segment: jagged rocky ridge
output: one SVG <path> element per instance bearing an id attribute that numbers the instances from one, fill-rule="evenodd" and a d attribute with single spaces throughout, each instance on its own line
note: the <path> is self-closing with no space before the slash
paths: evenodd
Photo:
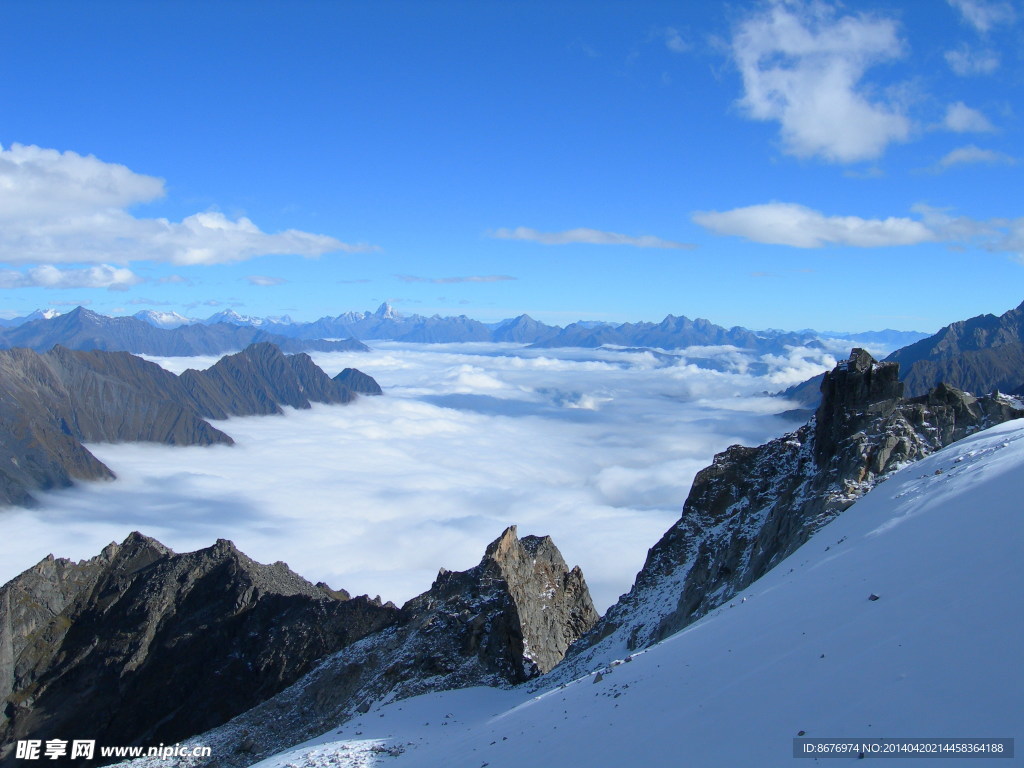
<path id="1" fill-rule="evenodd" d="M 76 351 L 59 346 L 42 355 L 27 349 L 0 350 L 0 504 L 31 504 L 33 491 L 70 486 L 73 480 L 112 478 L 114 474 L 81 444 L 85 442 L 149 441 L 175 445 L 233 444 L 233 439 L 204 420 L 233 416 L 281 413 L 282 405 L 308 409 L 311 402 L 347 403 L 356 395 L 343 381 L 332 380 L 305 354 L 286 356 L 274 345 L 261 343 L 224 358 L 206 371 L 187 370 L 179 377 L 150 362 L 124 352 Z M 376 382 L 357 371 L 347 376 L 363 391 L 371 390 Z"/>
<path id="2" fill-rule="evenodd" d="M 215 726 L 280 691 L 310 669 L 316 660 L 397 621 L 399 609 L 364 597 L 355 598 L 306 582 L 281 563 L 266 566 L 252 561 L 224 539 L 201 551 L 178 555 L 151 539 L 134 532 L 121 545 L 111 544 L 92 560 L 75 563 L 50 556 L 0 589 L 0 685 L 0 764 L 12 764 L 11 746 L 22 738 L 85 738 L 109 745 L 171 743 Z"/>
<path id="3" fill-rule="evenodd" d="M 822 402 L 810 422 L 796 431 L 756 448 L 734 446 L 715 456 L 713 464 L 697 474 L 680 519 L 651 550 L 633 586 L 570 651 L 555 675 L 568 679 L 632 650 L 645 647 L 674 633 L 725 602 L 796 550 L 815 532 L 891 472 L 973 432 L 1024 415 L 1021 402 L 998 394 L 978 398 L 942 384 L 920 398 L 904 399 L 897 362 L 876 362 L 866 351 L 857 349 L 822 380 Z"/>
<path id="4" fill-rule="evenodd" d="M 57 345 L 80 350 L 112 350 L 166 356 L 189 356 L 230 352 L 257 343 L 272 343 L 286 352 L 317 351 L 368 351 L 368 347 L 352 338 L 342 340 L 298 339 L 256 328 L 224 323 L 209 325 L 186 325 L 171 329 L 158 328 L 136 317 L 108 317 L 80 307 L 64 315 L 44 316 L 15 327 L 0 330 L 0 348 L 22 347 L 44 352 Z"/>
<path id="5" fill-rule="evenodd" d="M 13 739 L 57 733 L 87 737 L 106 744 L 168 743 L 202 732 L 244 712 L 230 724 L 201 736 L 219 766 L 244 765 L 343 721 L 379 700 L 474 685 L 506 685 L 522 682 L 554 667 L 570 644 L 598 620 L 582 572 L 568 568 L 550 537 L 519 536 L 512 526 L 489 546 L 479 565 L 461 573 L 441 569 L 431 589 L 399 608 L 305 582 L 280 563 L 270 566 L 254 563 L 225 541 L 195 553 L 177 556 L 155 541 L 134 533 L 121 546 L 111 545 L 98 558 L 77 564 L 48 558 L 0 589 L 0 691 L 8 706 L 0 719 L 0 742 L 8 752 Z M 310 668 L 311 672 L 272 698 Z"/>
<path id="6" fill-rule="evenodd" d="M 986 314 L 948 325 L 932 336 L 897 350 L 885 359 L 900 363 L 908 394 L 912 396 L 922 394 L 939 382 L 978 394 L 997 390 L 1012 391 L 1024 385 L 1024 303 L 1000 316 Z"/>

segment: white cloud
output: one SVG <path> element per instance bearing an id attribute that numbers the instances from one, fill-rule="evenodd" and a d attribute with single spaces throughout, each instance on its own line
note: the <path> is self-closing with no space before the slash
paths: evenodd
<path id="1" fill-rule="evenodd" d="M 904 46 L 894 21 L 865 14 L 837 17 L 833 8 L 821 2 L 774 1 L 763 11 L 748 17 L 737 29 L 732 41 L 733 56 L 743 78 L 744 94 L 739 103 L 752 119 L 779 122 L 785 152 L 802 157 L 819 156 L 829 161 L 847 163 L 879 158 L 890 142 L 907 140 L 912 126 L 899 103 L 876 96 L 861 80 L 871 66 L 903 56 Z"/>
<path id="2" fill-rule="evenodd" d="M 684 53 L 691 48 L 683 39 L 679 32 L 675 28 L 669 27 L 664 30 L 666 48 L 675 53 Z"/>
<path id="3" fill-rule="evenodd" d="M 962 102 L 956 102 L 948 106 L 944 120 L 944 125 L 948 130 L 959 133 L 970 132 L 994 132 L 995 128 L 984 114 L 967 106 Z"/>
<path id="4" fill-rule="evenodd" d="M 250 284 L 258 286 L 277 286 L 288 282 L 285 278 L 261 275 L 250 275 L 245 278 Z"/>
<path id="5" fill-rule="evenodd" d="M 51 265 L 42 265 L 22 272 L 11 270 L 0 270 L 0 289 L 35 287 L 58 289 L 104 288 L 111 290 L 125 290 L 140 283 L 144 280 L 127 268 L 120 268 L 109 265 L 102 265 L 78 269 L 60 269 Z"/>
<path id="6" fill-rule="evenodd" d="M 1000 152 L 980 148 L 974 145 L 970 145 L 958 148 L 951 151 L 937 163 L 939 171 L 956 165 L 975 164 L 982 164 L 995 165 L 1000 164 L 1011 165 L 1016 163 L 1015 158 Z"/>
<path id="7" fill-rule="evenodd" d="M 827 368 L 834 358 L 822 350 L 797 350 L 765 361 L 770 375 L 761 378 L 740 372 L 753 359 L 736 350 L 723 350 L 720 359 L 735 364 L 731 372 L 706 371 L 687 364 L 685 357 L 663 360 L 648 352 L 601 350 L 523 350 L 513 345 L 407 345 L 380 343 L 372 353 L 320 353 L 313 356 L 330 375 L 352 365 L 376 377 L 387 391 L 382 398 L 363 398 L 349 406 L 321 406 L 276 417 L 232 419 L 217 425 L 238 440 L 236 447 L 186 448 L 125 444 L 94 446 L 96 452 L 119 476 L 114 483 L 84 483 L 68 491 L 44 494 L 39 510 L 4 510 L 6 536 L 0 539 L 0 582 L 50 553 L 78 558 L 95 555 L 103 545 L 137 528 L 181 551 L 207 546 L 219 537 L 232 538 L 247 554 L 265 562 L 284 560 L 305 577 L 400 602 L 429 587 L 440 566 L 463 569 L 478 562 L 486 545 L 508 524 L 517 523 L 521 533 L 551 534 L 570 564 L 580 564 L 601 609 L 629 587 L 650 546 L 677 518 L 695 473 L 710 462 L 713 453 L 735 443 L 756 444 L 793 426 L 769 415 L 791 405 L 756 393 L 781 388 Z M 163 360 L 176 370 L 213 364 L 210 357 Z M 694 356 L 714 356 L 714 349 L 698 349 Z"/>
<path id="8" fill-rule="evenodd" d="M 1000 25 L 1013 23 L 1016 17 L 1015 11 L 1009 2 L 994 2 L 983 0 L 948 0 L 949 4 L 960 12 L 965 22 L 983 34 Z"/>
<path id="9" fill-rule="evenodd" d="M 739 208 L 723 212 L 711 211 L 694 213 L 692 218 L 698 224 L 718 234 L 737 236 L 761 243 L 787 245 L 804 248 L 814 248 L 830 245 L 861 247 L 876 247 L 917 244 L 937 240 L 937 235 L 921 222 L 910 218 L 892 217 L 884 219 L 867 219 L 856 216 L 828 216 L 802 205 L 791 203 L 769 203 Z"/>
<path id="10" fill-rule="evenodd" d="M 946 51 L 944 55 L 948 65 L 957 75 L 964 76 L 993 74 L 1000 64 L 1000 58 L 996 52 L 989 49 L 975 50 L 966 44 L 962 44 L 958 49 Z"/>
<path id="11" fill-rule="evenodd" d="M 106 263 L 127 264 L 134 261 L 158 261 L 184 265 L 230 263 L 268 254 L 315 256 L 334 251 L 353 252 L 371 250 L 371 246 L 346 244 L 332 237 L 293 230 L 272 234 L 265 233 L 246 217 L 231 219 L 218 212 L 198 212 L 178 223 L 162 218 L 137 218 L 126 210 L 131 206 L 152 201 L 164 195 L 164 180 L 135 173 L 122 165 L 104 162 L 94 157 L 14 143 L 9 149 L 0 148 L 0 261 L 11 263 Z"/>
<path id="12" fill-rule="evenodd" d="M 395 275 L 398 279 L 404 282 L 415 283 L 451 284 L 460 283 L 486 283 L 510 281 L 518 279 L 508 275 L 488 275 L 434 278 L 428 278 L 409 275 Z"/>
<path id="13" fill-rule="evenodd" d="M 513 229 L 500 228 L 492 232 L 490 236 L 499 239 L 523 240 L 549 245 L 580 244 L 613 245 L 625 245 L 637 247 L 671 249 L 691 249 L 696 247 L 692 244 L 672 241 L 653 236 L 632 236 L 618 233 L 587 228 L 578 228 L 560 232 L 542 232 L 528 227 L 517 227 Z"/>

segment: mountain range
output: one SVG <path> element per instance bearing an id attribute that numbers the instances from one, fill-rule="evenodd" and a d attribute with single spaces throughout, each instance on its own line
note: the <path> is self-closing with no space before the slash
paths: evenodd
<path id="1" fill-rule="evenodd" d="M 373 312 L 348 312 L 310 322 L 294 322 L 288 317 L 258 318 L 239 315 L 230 309 L 200 320 L 150 310 L 140 311 L 131 318 L 106 318 L 78 307 L 66 316 L 36 312 L 21 321 L 6 321 L 12 327 L 0 333 L 0 346 L 26 346 L 44 351 L 57 342 L 73 348 L 123 349 L 138 353 L 170 355 L 208 354 L 229 351 L 257 341 L 271 341 L 286 351 L 339 350 L 337 339 L 393 340 L 413 343 L 511 342 L 541 347 L 599 347 L 603 345 L 672 349 L 708 345 L 731 345 L 763 353 L 782 353 L 787 346 L 820 345 L 820 339 L 840 338 L 853 343 L 878 344 L 890 349 L 922 338 L 925 334 L 892 330 L 861 333 L 822 333 L 810 330 L 792 332 L 779 330 L 753 331 L 741 327 L 725 328 L 705 320 L 670 315 L 660 322 L 614 323 L 582 321 L 563 327 L 544 324 L 525 314 L 490 325 L 462 316 L 453 317 L 402 315 L 386 302 Z M 146 334 L 139 323 L 165 333 Z M 60 317 L 79 316 L 67 327 Z"/>
<path id="2" fill-rule="evenodd" d="M 135 317 L 108 317 L 79 307 L 66 314 L 40 317 L 0 331 L 0 348 L 26 348 L 44 352 L 58 345 L 77 350 L 113 350 L 161 356 L 186 356 L 219 354 L 236 351 L 257 343 L 272 343 L 286 352 L 317 351 L 368 351 L 367 347 L 354 339 L 333 340 L 289 338 L 253 327 L 222 323 L 207 325 L 189 325 L 168 329 L 156 327 Z"/>

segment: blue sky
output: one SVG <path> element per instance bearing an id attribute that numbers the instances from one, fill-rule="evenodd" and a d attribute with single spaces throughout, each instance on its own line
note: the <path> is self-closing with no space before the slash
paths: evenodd
<path id="1" fill-rule="evenodd" d="M 82 303 L 109 315 L 156 309 L 204 317 L 228 306 L 243 314 L 311 319 L 391 301 L 401 313 L 460 314 L 491 321 L 526 312 L 547 322 L 657 320 L 669 313 L 752 327 L 926 330 L 982 312 L 1001 312 L 1024 301 L 1024 197 L 1021 193 L 1024 57 L 1024 2 L 1009 0 L 826 3 L 822 2 L 237 2 L 58 3 L 2 2 L 0 113 L 0 309 L 9 315 Z"/>

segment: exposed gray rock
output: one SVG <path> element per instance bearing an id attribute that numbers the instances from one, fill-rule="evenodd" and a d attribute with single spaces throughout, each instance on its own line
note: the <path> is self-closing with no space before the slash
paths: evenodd
<path id="1" fill-rule="evenodd" d="M 488 547 L 480 564 L 464 572 L 440 571 L 431 589 L 402 606 L 399 622 L 348 647 L 326 659 L 301 681 L 222 727 L 197 737 L 193 743 L 212 747 L 212 760 L 184 760 L 181 765 L 245 766 L 347 721 L 356 714 L 368 712 L 376 702 L 475 685 L 508 685 L 532 679 L 558 662 L 567 647 L 598 620 L 580 569 L 569 570 L 550 537 L 518 537 L 512 526 Z"/>
<path id="2" fill-rule="evenodd" d="M 571 648 L 558 675 L 571 677 L 630 650 L 642 648 L 673 634 L 729 599 L 795 551 L 816 531 L 853 503 L 890 472 L 985 427 L 1024 416 L 1020 402 L 998 395 L 978 398 L 943 385 L 918 398 L 903 400 L 898 363 L 878 363 L 858 348 L 822 380 L 822 402 L 812 420 L 798 430 L 756 448 L 732 446 L 697 474 L 680 519 L 651 550 L 630 592 L 620 598 L 593 629 Z"/>
<path id="3" fill-rule="evenodd" d="M 172 743 L 220 724 L 280 691 L 306 673 L 318 659 L 398 621 L 399 609 L 368 598 L 338 599 L 337 593 L 310 584 L 279 563 L 264 565 L 254 562 L 224 539 L 207 549 L 180 555 L 136 532 L 119 545 L 111 544 L 98 557 L 77 564 L 50 556 L 0 589 L 0 737 L 0 765 L 13 764 L 13 742 L 25 738 L 89 738 L 105 745 Z"/>

